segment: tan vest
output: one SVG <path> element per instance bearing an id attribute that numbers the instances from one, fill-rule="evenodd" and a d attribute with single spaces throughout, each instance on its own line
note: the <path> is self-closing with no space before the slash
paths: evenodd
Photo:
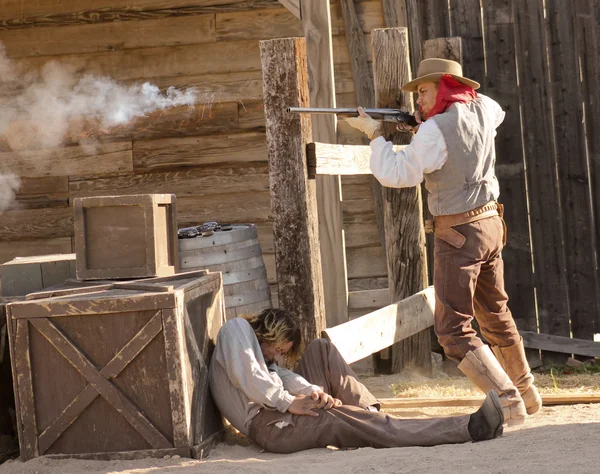
<path id="1" fill-rule="evenodd" d="M 432 216 L 456 214 L 474 209 L 498 198 L 499 186 L 494 170 L 495 160 L 494 135 L 496 123 L 483 100 L 476 99 L 468 104 L 453 104 L 446 111 L 431 118 L 438 126 L 446 142 L 448 157 L 441 169 L 425 175 L 425 185 L 429 193 L 428 204 Z"/>

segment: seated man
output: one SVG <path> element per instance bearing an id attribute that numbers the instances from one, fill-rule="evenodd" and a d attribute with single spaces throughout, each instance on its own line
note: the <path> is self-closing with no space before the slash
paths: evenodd
<path id="1" fill-rule="evenodd" d="M 496 392 L 490 391 L 480 409 L 475 414 L 441 418 L 419 419 L 401 419 L 381 413 L 376 399 L 358 379 L 332 343 L 324 339 L 316 339 L 309 344 L 295 372 L 278 366 L 282 358 L 295 359 L 301 346 L 301 333 L 290 313 L 280 309 L 268 309 L 255 316 L 233 319 L 225 323 L 219 333 L 210 368 L 210 388 L 216 403 L 222 414 L 232 425 L 259 445 L 272 452 L 285 453 L 332 445 L 340 448 L 426 446 L 492 439 L 502 435 L 504 418 L 501 404 Z"/>

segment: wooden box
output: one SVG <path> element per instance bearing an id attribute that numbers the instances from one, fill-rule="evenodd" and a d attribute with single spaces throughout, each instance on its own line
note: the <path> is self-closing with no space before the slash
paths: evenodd
<path id="1" fill-rule="evenodd" d="M 7 304 L 7 314 L 21 454 L 23 461 L 39 455 L 71 456 L 113 459 L 171 455 L 190 456 L 194 447 L 221 429 L 221 418 L 210 397 L 208 386 L 208 361 L 219 329 L 224 321 L 224 300 L 221 274 L 204 270 L 148 280 L 112 283 L 28 295 L 28 301 Z M 45 299 L 50 292 L 56 295 Z"/>
<path id="2" fill-rule="evenodd" d="M 76 276 L 75 269 L 75 254 L 58 254 L 51 255 L 24 257 L 19 257 L 0 265 L 0 295 L 4 297 L 21 296 L 52 286 L 61 284 L 67 280 Z"/>
<path id="3" fill-rule="evenodd" d="M 78 198 L 74 199 L 76 268 L 77 279 L 85 280 L 108 279 L 129 279 L 172 275 L 178 272 L 178 253 L 176 203 L 175 194 L 146 194 L 139 195 Z"/>

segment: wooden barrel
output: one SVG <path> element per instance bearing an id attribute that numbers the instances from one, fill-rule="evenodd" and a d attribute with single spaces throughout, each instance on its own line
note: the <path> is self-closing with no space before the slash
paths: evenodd
<path id="1" fill-rule="evenodd" d="M 179 258 L 181 271 L 193 269 L 205 269 L 222 272 L 227 320 L 245 314 L 258 312 L 264 309 L 272 307 L 270 289 L 260 244 L 258 240 L 256 225 L 234 225 L 230 231 L 217 231 L 211 235 L 179 240 Z"/>

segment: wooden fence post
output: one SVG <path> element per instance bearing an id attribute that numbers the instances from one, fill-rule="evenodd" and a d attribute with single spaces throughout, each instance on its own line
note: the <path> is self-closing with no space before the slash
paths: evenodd
<path id="1" fill-rule="evenodd" d="M 427 285 L 427 273 L 424 230 L 422 218 L 423 213 L 420 186 L 398 189 L 383 187 L 384 217 L 389 286 L 391 302 L 399 301 L 424 289 Z M 411 77 L 407 28 L 377 29 L 373 30 L 374 83 L 377 107 L 391 107 L 412 110 L 412 98 L 410 93 L 402 93 L 398 90 L 400 85 L 409 81 Z M 430 331 L 426 330 L 392 346 L 391 370 L 396 373 L 406 367 L 409 362 L 427 372 L 431 372 L 431 340 Z M 384 128 L 384 136 L 396 144 L 405 144 L 410 142 L 410 133 L 396 131 L 392 125 Z"/>
<path id="2" fill-rule="evenodd" d="M 328 328 L 348 321 L 348 288 L 341 196 L 341 181 L 339 176 L 316 176 L 317 199 L 326 320 Z M 308 70 L 310 85 L 310 107 L 336 107 L 331 33 L 330 0 L 303 0 L 301 6 L 301 15 L 306 44 L 306 52 L 308 60 Z M 337 121 L 334 115 L 317 115 L 312 115 L 313 133 L 313 141 L 337 144 Z"/>
<path id="3" fill-rule="evenodd" d="M 305 39 L 299 38 L 285 38 L 259 42 L 263 75 L 263 86 L 271 197 L 271 208 L 274 224 L 274 240 L 278 286 L 279 306 L 293 312 L 298 316 L 305 344 L 320 336 L 325 327 L 325 318 L 319 242 L 315 181 L 307 179 L 306 144 L 311 140 L 311 125 L 310 116 L 286 113 L 286 107 L 307 107 L 309 94 Z"/>

